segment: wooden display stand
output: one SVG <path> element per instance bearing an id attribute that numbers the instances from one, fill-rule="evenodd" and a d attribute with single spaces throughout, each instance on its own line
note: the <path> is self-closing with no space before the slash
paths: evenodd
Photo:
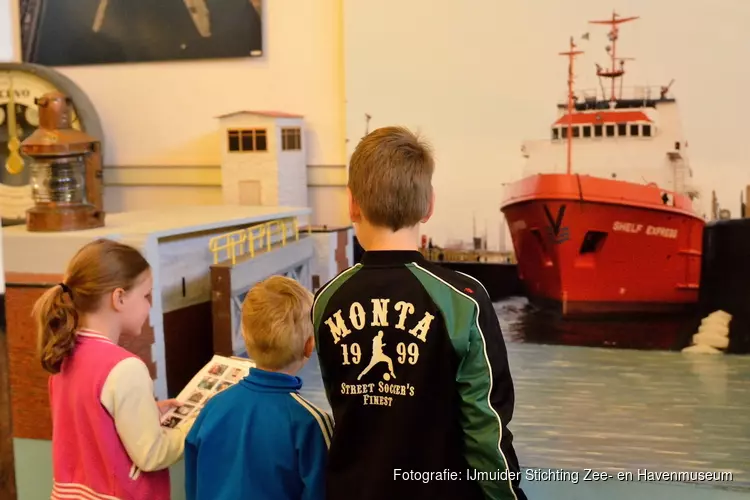
<path id="1" fill-rule="evenodd" d="M 203 206 L 108 214 L 106 227 L 68 232 L 30 232 L 23 226 L 3 227 L 6 287 L 7 328 L 13 432 L 15 438 L 51 439 L 51 425 L 47 388 L 48 373 L 42 370 L 36 354 L 36 333 L 30 314 L 33 304 L 47 288 L 60 282 L 68 261 L 81 246 L 100 237 L 114 239 L 138 248 L 153 267 L 154 292 L 151 316 L 140 337 L 122 340 L 122 345 L 142 358 L 149 367 L 154 381 L 156 396 L 160 399 L 175 395 L 214 354 L 211 312 L 211 287 L 209 269 L 214 260 L 207 243 L 212 237 L 274 219 L 307 215 L 309 208 L 229 206 Z"/>
<path id="2" fill-rule="evenodd" d="M 12 435 L 12 420 L 8 363 L 7 340 L 5 325 L 5 301 L 4 294 L 0 292 L 0 498 L 16 499 L 14 456 L 14 449 Z M 2 252 L 0 252 L 0 260 L 2 257 Z"/>
<path id="3" fill-rule="evenodd" d="M 233 263 L 228 260 L 214 264 L 210 268 L 213 330 L 213 349 L 216 354 L 228 356 L 246 355 L 245 347 L 240 328 L 241 318 L 241 308 L 244 297 L 254 284 L 273 275 L 284 275 L 296 280 L 309 289 L 311 288 L 310 265 L 315 253 L 313 241 L 306 232 L 300 232 L 296 238 L 289 234 L 282 245 L 279 237 L 272 239 L 270 251 L 267 247 L 255 251 L 253 256 L 246 254 Z"/>
<path id="4" fill-rule="evenodd" d="M 310 231 L 315 240 L 316 256 L 312 270 L 312 289 L 315 291 L 338 274 L 354 264 L 353 251 L 353 240 L 354 234 L 352 226 L 331 227 L 327 226 L 311 226 L 304 231 Z"/>

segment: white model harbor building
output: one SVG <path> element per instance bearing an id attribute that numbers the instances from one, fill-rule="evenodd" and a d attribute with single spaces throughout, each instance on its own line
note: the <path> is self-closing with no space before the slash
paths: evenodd
<path id="1" fill-rule="evenodd" d="M 299 217 L 301 225 L 317 223 L 313 228 L 316 256 L 312 264 L 313 289 L 316 289 L 341 271 L 353 264 L 352 227 L 342 226 L 340 216 L 333 220 L 325 220 L 328 214 L 337 214 L 343 211 L 342 207 L 331 207 L 330 204 L 340 204 L 345 199 L 346 165 L 316 167 L 308 166 L 304 116 L 278 111 L 237 111 L 219 116 L 222 150 L 221 163 L 223 202 L 229 205 L 300 207 L 312 207 L 313 215 L 308 219 Z M 326 178 L 321 185 L 309 185 L 309 174 L 323 174 Z"/>
<path id="2" fill-rule="evenodd" d="M 222 189 L 224 203 L 257 206 L 308 206 L 307 166 L 304 136 L 304 121 L 302 115 L 271 111 L 238 111 L 219 116 L 222 141 Z"/>

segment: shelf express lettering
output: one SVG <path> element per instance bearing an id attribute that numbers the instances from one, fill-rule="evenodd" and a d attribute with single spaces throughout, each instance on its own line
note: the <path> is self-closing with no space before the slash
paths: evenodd
<path id="1" fill-rule="evenodd" d="M 413 321 L 415 309 L 413 304 L 403 301 L 396 302 L 392 309 L 395 313 L 389 314 L 390 299 L 371 299 L 372 306 L 369 317 L 361 303 L 355 302 L 350 305 L 347 325 L 341 308 L 325 321 L 331 333 L 334 344 L 342 346 L 342 365 L 366 365 L 358 374 L 356 381 L 361 383 L 341 383 L 340 394 L 361 396 L 363 405 L 393 406 L 394 397 L 403 396 L 412 397 L 415 393 L 415 387 L 410 384 L 388 383 L 391 379 L 397 380 L 398 365 L 416 365 L 419 358 L 419 344 L 414 339 L 426 344 L 431 323 L 434 318 L 432 314 L 425 312 L 419 321 Z M 380 328 L 372 340 L 372 354 L 368 360 L 362 356 L 362 350 L 355 335 L 350 343 L 343 342 L 354 330 L 361 331 L 366 326 Z M 399 338 L 399 342 L 394 345 L 386 340 L 385 333 L 393 334 L 394 329 L 406 332 L 411 336 Z M 378 377 L 377 372 L 383 380 L 376 382 L 366 382 L 367 378 Z M 407 330 L 407 321 L 411 318 L 408 325 L 412 327 Z"/>
<path id="2" fill-rule="evenodd" d="M 651 236 L 657 236 L 672 239 L 676 239 L 678 235 L 678 230 L 672 228 L 653 226 L 647 225 L 649 226 L 645 226 L 645 234 Z M 644 228 L 644 224 L 639 224 L 628 222 L 623 222 L 615 221 L 613 225 L 613 230 L 619 232 L 626 232 L 635 234 L 643 232 Z"/>

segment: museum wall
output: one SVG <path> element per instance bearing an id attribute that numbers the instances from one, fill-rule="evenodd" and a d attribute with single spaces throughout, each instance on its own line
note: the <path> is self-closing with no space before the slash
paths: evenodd
<path id="1" fill-rule="evenodd" d="M 276 110 L 304 114 L 307 125 L 308 164 L 332 165 L 345 163 L 341 0 L 297 0 L 292 10 L 282 2 L 264 1 L 262 12 L 264 39 L 262 57 L 231 60 L 211 60 L 180 62 L 119 64 L 56 68 L 76 82 L 89 96 L 100 114 L 105 134 L 105 197 L 108 211 L 185 203 L 185 197 L 197 204 L 221 203 L 219 161 L 218 115 L 239 110 Z M 9 60 L 17 47 L 15 31 L 5 28 L 16 25 L 14 0 L 0 0 L 0 59 Z"/>
<path id="2" fill-rule="evenodd" d="M 750 181 L 750 142 L 746 138 L 746 118 L 750 104 L 743 96 L 750 85 L 750 68 L 743 64 L 750 41 L 750 1 L 732 0 L 711 3 L 710 8 L 703 2 L 628 0 L 562 2 L 547 0 L 522 2 L 422 0 L 400 1 L 345 0 L 345 52 L 348 155 L 365 130 L 365 113 L 372 115 L 369 129 L 397 122 L 421 130 L 434 145 L 438 161 L 435 179 L 437 206 L 433 219 L 424 230 L 442 244 L 452 240 L 471 240 L 474 213 L 478 236 L 483 236 L 486 223 L 490 248 L 498 248 L 500 238 L 502 184 L 517 179 L 522 169 L 521 141 L 548 137 L 549 126 L 557 117 L 556 103 L 565 99 L 568 61 L 557 54 L 568 49 L 569 36 L 575 36 L 580 49 L 586 52 L 576 63 L 577 84 L 583 88 L 598 88 L 594 63 L 606 64 L 606 26 L 590 25 L 587 21 L 611 17 L 613 7 L 622 16 L 642 16 L 638 21 L 622 25 L 617 54 L 636 59 L 628 62 L 624 85 L 666 86 L 673 77 L 672 93 L 678 100 L 695 180 L 702 187 L 704 212 L 710 213 L 711 190 L 715 188 L 721 204 L 739 217 L 740 192 Z M 580 38 L 585 32 L 591 33 L 588 42 Z M 506 232 L 506 248 L 512 242 Z"/>
<path id="3" fill-rule="evenodd" d="M 15 36 L 15 29 L 16 25 L 14 21 L 15 15 L 11 9 L 14 9 L 15 0 L 0 0 L 0 61 L 7 61 L 15 59 L 15 46 L 14 42 Z"/>

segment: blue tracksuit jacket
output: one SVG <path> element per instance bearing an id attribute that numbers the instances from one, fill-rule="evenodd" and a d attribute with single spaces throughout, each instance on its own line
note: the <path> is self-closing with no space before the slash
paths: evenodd
<path id="1" fill-rule="evenodd" d="M 244 497 L 259 500 L 323 500 L 325 496 L 325 473 L 327 454 L 334 423 L 330 416 L 301 397 L 297 391 L 303 386 L 299 377 L 252 368 L 248 376 L 235 385 L 214 396 L 199 414 L 186 440 L 185 449 L 186 500 L 236 500 Z"/>

